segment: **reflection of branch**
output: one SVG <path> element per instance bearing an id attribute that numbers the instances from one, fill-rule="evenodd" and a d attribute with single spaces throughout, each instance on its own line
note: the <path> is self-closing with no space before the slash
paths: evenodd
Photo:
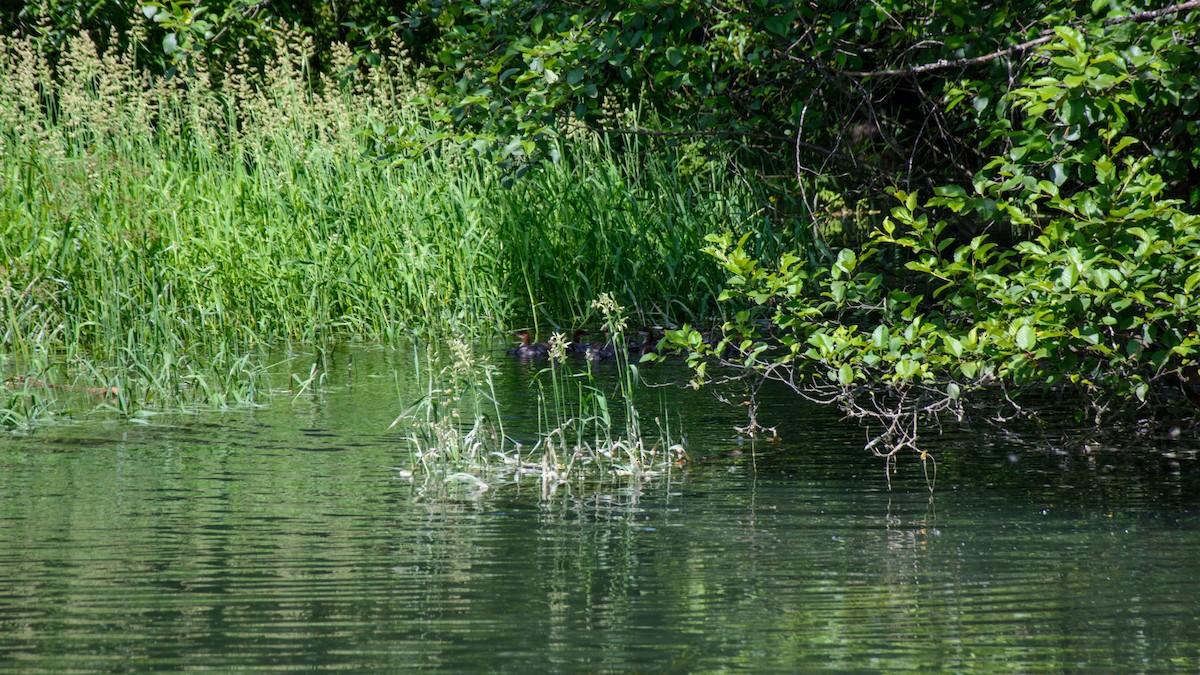
<path id="1" fill-rule="evenodd" d="M 1051 41 L 1058 36 L 1051 30 L 1046 30 L 1037 38 L 1000 50 L 982 56 L 952 60 L 943 59 L 932 63 L 915 66 L 871 71 L 839 71 L 844 75 L 860 78 L 888 77 L 917 75 L 932 71 L 977 65 L 1016 53 L 1022 52 Z M 1105 27 L 1130 22 L 1143 22 L 1153 20 L 1162 16 L 1200 8 L 1200 0 L 1190 1 L 1155 10 L 1109 19 L 1101 23 Z"/>

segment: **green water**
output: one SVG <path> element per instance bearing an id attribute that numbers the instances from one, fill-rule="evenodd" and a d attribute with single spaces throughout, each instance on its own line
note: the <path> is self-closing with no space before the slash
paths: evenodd
<path id="1" fill-rule="evenodd" d="M 147 418 L 146 423 L 91 421 L 0 439 L 0 671 L 30 672 L 330 670 L 552 672 L 885 670 L 1195 672 L 1200 666 L 1200 476 L 1193 446 L 1166 438 L 1157 450 L 1110 448 L 1057 453 L 1053 434 L 1000 438 L 980 429 L 929 440 L 940 466 L 932 498 L 917 462 L 903 461 L 889 491 L 879 461 L 862 453 L 863 431 L 784 395 L 767 400 L 761 421 L 778 424 L 782 443 L 755 445 L 736 439 L 741 412 L 714 402 L 710 393 L 663 389 L 645 393 L 651 408 L 677 410 L 694 462 L 669 479 L 640 487 L 563 488 L 545 501 L 536 482 L 508 484 L 478 495 L 429 489 L 400 477 L 406 455 L 400 431 L 386 429 L 408 397 L 409 359 L 366 351 L 336 356 L 323 388 L 260 409 Z M 501 359 L 500 383 L 514 435 L 528 433 L 533 415 L 526 368 Z"/>

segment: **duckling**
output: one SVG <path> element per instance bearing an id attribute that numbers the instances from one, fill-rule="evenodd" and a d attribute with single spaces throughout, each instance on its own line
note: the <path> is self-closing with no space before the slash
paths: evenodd
<path id="1" fill-rule="evenodd" d="M 614 345 L 610 340 L 602 343 L 591 343 L 586 346 L 584 353 L 585 358 L 592 361 L 605 360 L 615 358 L 616 353 L 616 349 Z"/>

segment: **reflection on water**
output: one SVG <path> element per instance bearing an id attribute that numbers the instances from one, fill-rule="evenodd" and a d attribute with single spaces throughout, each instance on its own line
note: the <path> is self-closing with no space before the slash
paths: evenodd
<path id="1" fill-rule="evenodd" d="M 0 668 L 27 672 L 312 669 L 603 671 L 876 669 L 1015 670 L 1194 670 L 1200 654 L 1198 472 L 1184 445 L 1165 453 L 1056 453 L 967 433 L 930 441 L 940 461 L 937 489 L 932 499 L 916 462 L 903 463 L 888 492 L 880 462 L 862 452 L 862 431 L 784 395 L 766 403 L 762 416 L 779 422 L 782 443 L 755 446 L 735 440 L 738 411 L 713 404 L 710 394 L 652 389 L 649 406 L 678 410 L 693 456 L 707 456 L 667 483 L 584 490 L 567 486 L 545 502 L 536 483 L 507 485 L 480 495 L 431 494 L 399 477 L 401 433 L 386 429 L 407 396 L 404 362 L 380 353 L 360 353 L 323 392 L 255 410 L 153 419 L 144 425 L 108 422 L 47 429 L 0 444 Z M 501 381 L 517 427 L 527 417 L 526 374 L 513 369 Z"/>

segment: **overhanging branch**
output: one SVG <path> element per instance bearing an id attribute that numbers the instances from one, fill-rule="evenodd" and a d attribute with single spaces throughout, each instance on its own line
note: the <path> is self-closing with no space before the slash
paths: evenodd
<path id="1" fill-rule="evenodd" d="M 911 76 L 951 68 L 959 68 L 977 65 L 1010 55 L 1024 52 L 1053 40 L 1056 36 L 1053 30 L 1047 30 L 1035 39 L 981 56 L 951 60 L 943 59 L 932 63 L 915 66 L 869 71 L 838 71 L 843 75 L 863 79 L 884 77 Z M 1142 22 L 1154 20 L 1163 16 L 1200 8 L 1200 0 L 1190 1 L 1155 10 L 1105 20 L 1102 25 L 1106 27 L 1128 22 Z"/>

